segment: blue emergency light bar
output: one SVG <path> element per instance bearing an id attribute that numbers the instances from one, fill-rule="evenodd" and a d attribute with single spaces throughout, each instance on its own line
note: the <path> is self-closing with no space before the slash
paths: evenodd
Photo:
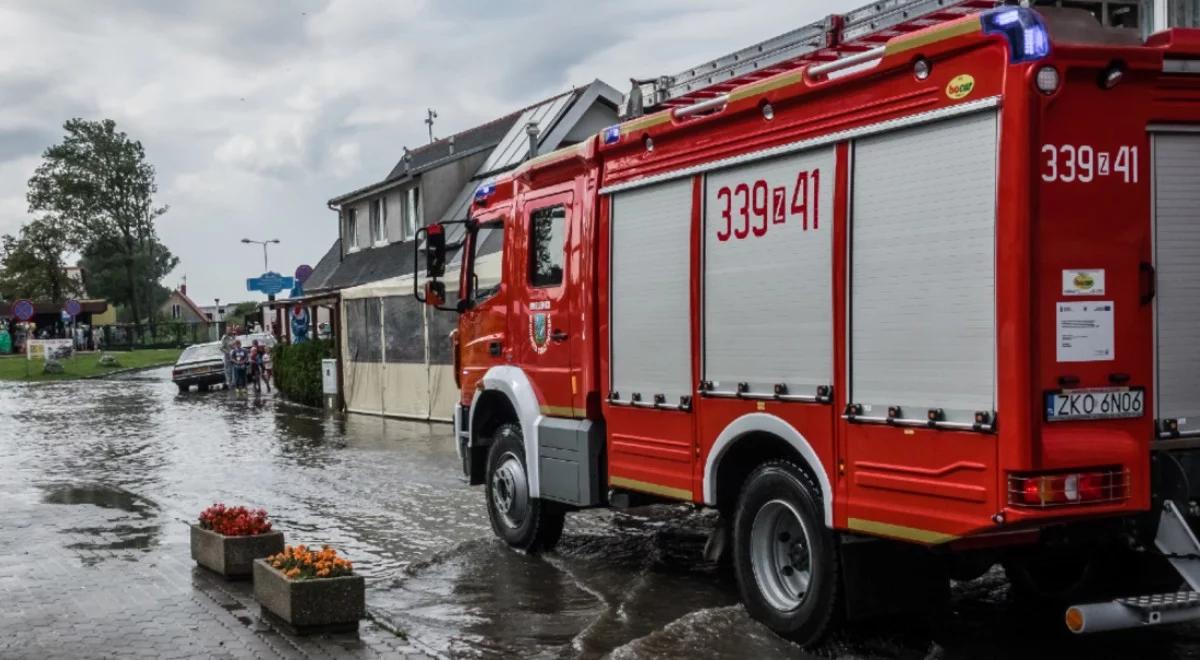
<path id="1" fill-rule="evenodd" d="M 495 182 L 488 182 L 480 185 L 475 192 L 474 199 L 477 204 L 482 204 L 486 202 L 487 198 L 491 196 L 495 191 Z"/>
<path id="2" fill-rule="evenodd" d="M 984 12 L 980 18 L 983 34 L 1001 34 L 1009 41 L 1010 62 L 1014 63 L 1034 61 L 1050 55 L 1050 44 L 1047 30 L 1039 15 L 1032 10 L 1022 7 L 1006 7 Z"/>

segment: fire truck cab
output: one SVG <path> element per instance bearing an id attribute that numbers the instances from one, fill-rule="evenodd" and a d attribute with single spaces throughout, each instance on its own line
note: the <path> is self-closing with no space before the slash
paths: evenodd
<path id="1" fill-rule="evenodd" d="M 1000 7 L 896 34 L 867 47 L 820 50 L 788 70 L 626 121 L 581 144 L 538 157 L 478 190 L 464 236 L 457 296 L 446 296 L 441 277 L 447 253 L 442 225 L 426 229 L 425 256 L 431 278 L 421 298 L 461 314 L 453 354 L 462 397 L 454 415 L 462 467 L 472 484 L 484 484 L 493 528 L 509 545 L 531 551 L 555 546 L 567 511 L 655 498 L 716 507 L 722 520 L 709 545 L 713 556 L 728 548 L 746 608 L 775 631 L 805 644 L 817 642 L 839 617 L 886 608 L 889 590 L 942 595 L 950 577 L 968 578 L 1002 561 L 1018 593 L 1062 601 L 1070 630 L 1084 632 L 1200 618 L 1200 548 L 1191 530 L 1200 491 L 1200 213 L 1200 32 L 1174 29 L 1143 39 L 1107 31 L 1072 13 Z M 1096 575 L 1108 576 L 1099 602 L 1071 602 Z M 1092 568 L 1116 563 L 1130 585 Z M 1168 588 L 1156 583 L 1169 559 Z"/>

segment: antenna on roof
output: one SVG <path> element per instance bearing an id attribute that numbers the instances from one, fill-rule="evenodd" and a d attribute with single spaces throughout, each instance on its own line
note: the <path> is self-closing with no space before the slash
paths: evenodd
<path id="1" fill-rule="evenodd" d="M 424 121 L 427 125 L 428 129 L 429 141 L 431 144 L 434 140 L 433 133 L 433 125 L 435 120 L 438 116 L 436 111 L 427 108 L 427 117 Z"/>

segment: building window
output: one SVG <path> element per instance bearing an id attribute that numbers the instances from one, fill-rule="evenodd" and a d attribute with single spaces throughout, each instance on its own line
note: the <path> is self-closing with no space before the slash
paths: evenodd
<path id="1" fill-rule="evenodd" d="M 176 320 L 180 319 L 182 315 L 181 311 L 181 307 L 177 302 L 172 305 L 172 319 Z"/>
<path id="2" fill-rule="evenodd" d="M 372 201 L 370 208 L 371 232 L 371 239 L 373 243 L 383 242 L 387 240 L 386 219 L 387 209 L 385 196 Z"/>
<path id="3" fill-rule="evenodd" d="M 402 199 L 402 238 L 405 240 L 410 240 L 414 237 L 419 225 L 418 221 L 419 213 L 419 192 L 417 186 L 404 191 Z"/>
<path id="4" fill-rule="evenodd" d="M 565 241 L 565 207 L 561 205 L 537 210 L 531 215 L 530 264 L 530 284 L 536 288 L 562 285 Z"/>
<path id="5" fill-rule="evenodd" d="M 351 248 L 358 248 L 357 219 L 357 209 L 352 207 L 346 210 L 346 233 L 348 238 L 347 243 Z"/>

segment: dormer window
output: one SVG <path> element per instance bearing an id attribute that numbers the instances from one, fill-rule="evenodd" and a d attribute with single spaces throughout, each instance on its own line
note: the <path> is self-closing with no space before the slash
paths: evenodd
<path id="1" fill-rule="evenodd" d="M 357 208 L 351 207 L 346 210 L 346 232 L 348 240 L 347 243 L 350 248 L 358 248 L 357 217 Z"/>
<path id="2" fill-rule="evenodd" d="M 385 243 L 387 240 L 387 221 L 386 223 L 387 210 L 386 197 L 382 196 L 370 202 L 370 217 L 371 239 L 373 244 Z"/>

